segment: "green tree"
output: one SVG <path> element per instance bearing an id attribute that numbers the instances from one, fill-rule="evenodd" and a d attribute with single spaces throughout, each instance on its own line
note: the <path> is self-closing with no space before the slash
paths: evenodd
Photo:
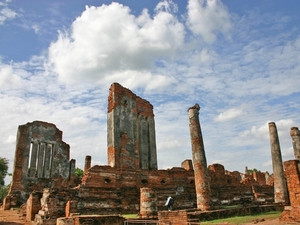
<path id="1" fill-rule="evenodd" d="M 247 174 L 253 174 L 255 172 L 261 172 L 261 171 L 256 169 L 256 168 L 252 169 L 248 169 L 247 171 Z"/>
<path id="2" fill-rule="evenodd" d="M 9 162 L 9 160 L 5 158 L 0 157 L 0 186 L 3 186 L 5 184 L 4 180 L 7 174 Z"/>
<path id="3" fill-rule="evenodd" d="M 76 168 L 75 171 L 75 176 L 79 178 L 81 178 L 83 175 L 84 171 L 82 169 L 78 168 Z"/>
<path id="4" fill-rule="evenodd" d="M 7 185 L 0 186 L 0 198 L 2 201 L 4 197 L 7 196 L 10 186 L 10 185 L 11 184 Z"/>

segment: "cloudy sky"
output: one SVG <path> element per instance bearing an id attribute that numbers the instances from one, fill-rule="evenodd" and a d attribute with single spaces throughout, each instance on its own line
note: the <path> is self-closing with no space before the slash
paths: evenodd
<path id="1" fill-rule="evenodd" d="M 229 0 L 167 0 L 163 1 L 153 0 L 136 1 L 124 0 L 113 2 L 108 0 L 62 1 L 57 0 L 45 1 L 0 0 L 0 140 L 1 144 L 0 156 L 10 159 L 10 173 L 13 165 L 17 129 L 19 125 L 38 120 L 54 123 L 63 133 L 63 140 L 71 146 L 71 158 L 75 158 L 78 167 L 83 168 L 85 155 L 92 155 L 92 164 L 107 165 L 107 146 L 106 142 L 107 102 L 108 91 L 111 83 L 117 82 L 153 104 L 156 122 L 156 131 L 158 163 L 160 169 L 180 166 L 182 161 L 192 157 L 187 113 L 187 109 L 197 103 L 201 106 L 200 119 L 208 164 L 219 163 L 224 165 L 227 170 L 244 171 L 245 167 L 272 172 L 268 129 L 268 122 L 273 121 L 278 127 L 283 160 L 294 159 L 289 129 L 293 126 L 300 126 L 300 93 L 299 89 L 300 71 L 300 2 L 296 0 L 285 1 L 275 0 L 255 0 L 251 1 Z"/>

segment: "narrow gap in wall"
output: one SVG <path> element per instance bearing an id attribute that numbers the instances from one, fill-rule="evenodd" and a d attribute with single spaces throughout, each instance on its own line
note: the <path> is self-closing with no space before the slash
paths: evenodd
<path id="1" fill-rule="evenodd" d="M 27 176 L 29 176 L 30 167 L 32 155 L 33 142 L 30 143 L 29 153 L 29 157 L 27 158 L 29 158 L 27 172 Z"/>
<path id="2" fill-rule="evenodd" d="M 35 163 L 35 177 L 37 177 L 38 171 L 38 162 L 40 151 L 40 143 L 38 143 L 37 148 L 36 156 Z"/>

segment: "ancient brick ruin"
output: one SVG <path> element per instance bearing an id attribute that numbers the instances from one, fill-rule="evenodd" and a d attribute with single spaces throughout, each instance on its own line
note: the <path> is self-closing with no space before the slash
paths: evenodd
<path id="1" fill-rule="evenodd" d="M 188 111 L 189 123 L 191 139 L 192 152 L 194 168 L 195 184 L 197 200 L 197 208 L 203 210 L 209 210 L 211 206 L 210 201 L 211 203 L 210 195 L 211 197 L 210 185 L 207 168 L 207 163 L 204 149 L 204 145 L 202 135 L 199 119 L 199 113 L 200 107 L 197 103 L 194 106 L 189 108 Z"/>
<path id="2" fill-rule="evenodd" d="M 294 150 L 295 160 L 284 161 L 284 165 L 285 175 L 287 183 L 289 198 L 290 205 L 286 206 L 285 207 L 280 219 L 281 221 L 290 222 L 299 222 L 300 224 L 300 160 L 300 133 L 298 129 L 298 127 L 292 127 L 290 133 Z"/>
<path id="3" fill-rule="evenodd" d="M 273 169 L 274 178 L 274 182 L 275 202 L 278 203 L 289 203 L 288 196 L 286 182 L 284 174 L 283 164 L 282 160 L 281 151 L 280 147 L 278 134 L 276 125 L 273 121 L 268 124 L 269 126 L 270 143 L 271 149 L 271 153 Z"/>
<path id="4" fill-rule="evenodd" d="M 60 217 L 60 224 L 83 224 L 85 220 L 102 221 L 107 221 L 111 224 L 123 224 L 124 218 L 115 215 L 138 213 L 141 218 L 159 218 L 162 224 L 166 224 L 171 221 L 176 221 L 176 215 L 187 221 L 196 221 L 205 217 L 203 213 L 208 210 L 219 209 L 222 205 L 239 204 L 251 207 L 242 209 L 236 213 L 253 212 L 259 208 L 263 210 L 275 210 L 276 206 L 266 209 L 262 204 L 273 203 L 276 196 L 274 188 L 277 178 L 262 172 L 256 172 L 252 174 L 226 171 L 223 165 L 217 164 L 207 166 L 199 119 L 199 104 L 188 109 L 191 137 L 193 159 L 184 159 L 180 167 L 163 170 L 158 169 L 157 160 L 155 134 L 155 125 L 153 107 L 148 101 L 137 96 L 128 89 L 114 82 L 109 89 L 108 104 L 108 134 L 107 143 L 108 165 L 91 165 L 92 156 L 86 156 L 83 176 L 79 184 L 74 177 L 75 160 L 69 160 L 69 146 L 62 141 L 62 132 L 53 124 L 37 121 L 20 126 L 18 130 L 13 180 L 9 194 L 3 203 L 6 209 L 26 203 L 26 220 L 34 220 L 36 224 L 56 224 L 56 219 Z M 298 208 L 299 186 L 294 186 L 295 182 L 299 182 L 299 161 L 295 160 L 285 166 L 285 171 L 290 197 L 291 207 L 285 209 L 287 215 L 297 216 L 292 212 Z M 170 212 L 166 211 L 165 201 L 169 195 L 175 199 L 174 211 Z M 300 146 L 295 137 L 294 146 Z"/>
<path id="5" fill-rule="evenodd" d="M 18 126 L 15 155 L 13 175 L 12 181 L 8 195 L 4 200 L 3 208 L 7 209 L 19 206 L 27 200 L 31 192 L 37 190 L 41 190 L 45 187 L 66 187 L 71 186 L 74 182 L 75 160 L 70 160 L 69 157 L 70 154 L 69 145 L 62 141 L 62 133 L 54 124 L 38 121 Z"/>
<path id="6" fill-rule="evenodd" d="M 108 118 L 107 122 L 108 126 L 108 137 L 107 141 L 108 145 L 108 165 L 117 168 L 146 169 L 146 170 L 157 169 L 156 143 L 155 138 L 155 128 L 153 106 L 147 101 L 137 96 L 128 89 L 124 88 L 116 82 L 110 86 L 108 101 Z"/>

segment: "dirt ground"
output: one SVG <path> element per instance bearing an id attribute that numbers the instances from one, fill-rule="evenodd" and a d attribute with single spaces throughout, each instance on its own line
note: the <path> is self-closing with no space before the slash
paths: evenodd
<path id="1" fill-rule="evenodd" d="M 31 225 L 31 222 L 26 222 L 24 215 L 21 214 L 19 210 L 4 210 L 0 209 L 0 225 Z M 292 224 L 280 222 L 279 219 L 274 219 L 276 220 L 257 221 L 253 221 L 252 223 L 247 223 L 243 225 L 251 225 L 255 224 L 262 225 L 290 225 Z M 221 224 L 218 225 L 232 225 L 234 224 L 223 223 Z M 292 225 L 297 225 L 294 223 Z M 300 224 L 300 223 L 296 223 L 299 224 Z"/>

